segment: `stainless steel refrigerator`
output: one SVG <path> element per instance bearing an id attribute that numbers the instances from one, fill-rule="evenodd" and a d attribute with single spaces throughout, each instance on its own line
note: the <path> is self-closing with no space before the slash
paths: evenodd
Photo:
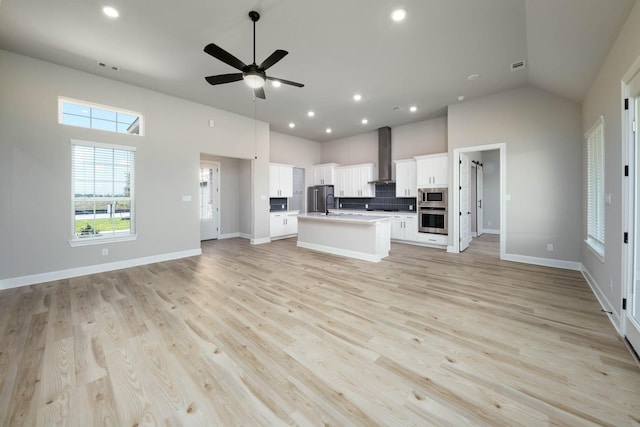
<path id="1" fill-rule="evenodd" d="M 317 186 L 308 187 L 307 192 L 307 212 L 326 212 L 328 203 L 328 208 L 332 209 L 335 207 L 334 192 L 334 186 L 330 185 L 321 185 Z"/>

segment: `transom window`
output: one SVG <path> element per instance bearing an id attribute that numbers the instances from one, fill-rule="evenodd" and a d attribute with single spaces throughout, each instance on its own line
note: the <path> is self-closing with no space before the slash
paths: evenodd
<path id="1" fill-rule="evenodd" d="M 605 205 L 604 182 L 604 118 L 602 115 L 598 120 L 586 134 L 587 155 L 587 245 L 603 260 L 605 251 Z"/>
<path id="2" fill-rule="evenodd" d="M 130 240 L 135 238 L 134 219 L 134 180 L 135 148 L 82 141 L 72 140 L 72 222 L 73 226 L 71 244 L 76 245 L 99 243 L 109 240 Z"/>
<path id="3" fill-rule="evenodd" d="M 142 115 L 138 113 L 101 105 L 59 97 L 59 123 L 68 125 L 128 134 L 142 135 Z"/>

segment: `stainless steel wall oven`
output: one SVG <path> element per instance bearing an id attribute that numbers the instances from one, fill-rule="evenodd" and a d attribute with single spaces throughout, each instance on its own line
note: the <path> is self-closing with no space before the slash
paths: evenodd
<path id="1" fill-rule="evenodd" d="M 448 234 L 448 188 L 420 188 L 418 192 L 419 193 L 418 202 L 418 231 L 423 233 L 442 234 Z"/>

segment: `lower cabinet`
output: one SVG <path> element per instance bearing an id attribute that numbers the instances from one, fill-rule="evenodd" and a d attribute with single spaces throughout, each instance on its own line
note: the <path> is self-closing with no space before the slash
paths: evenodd
<path id="1" fill-rule="evenodd" d="M 270 213 L 270 237 L 273 238 L 286 237 L 296 235 L 298 231 L 298 222 L 297 213 L 290 213 L 283 212 L 279 213 Z"/>
<path id="2" fill-rule="evenodd" d="M 444 246 L 448 245 L 448 235 L 437 234 L 425 233 L 418 233 L 417 241 L 421 243 L 426 243 L 436 245 L 440 245 Z"/>
<path id="3" fill-rule="evenodd" d="M 417 215 L 394 215 L 391 219 L 391 239 L 417 242 L 418 229 L 417 228 Z"/>

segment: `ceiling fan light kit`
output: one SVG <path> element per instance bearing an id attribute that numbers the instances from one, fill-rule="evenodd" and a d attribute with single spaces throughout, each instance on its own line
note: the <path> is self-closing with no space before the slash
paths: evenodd
<path id="1" fill-rule="evenodd" d="M 281 84 L 285 84 L 297 87 L 304 87 L 304 84 L 278 78 L 270 77 L 266 75 L 266 70 L 277 63 L 289 53 L 279 49 L 275 51 L 259 65 L 255 61 L 256 39 L 255 24 L 260 18 L 259 12 L 251 11 L 248 15 L 253 23 L 253 63 L 247 65 L 227 51 L 212 43 L 208 44 L 204 49 L 206 53 L 242 72 L 236 73 L 217 75 L 205 77 L 205 79 L 209 84 L 214 85 L 229 83 L 242 80 L 252 89 L 257 98 L 266 99 L 265 93 L 263 87 L 266 81 L 269 80 Z"/>

